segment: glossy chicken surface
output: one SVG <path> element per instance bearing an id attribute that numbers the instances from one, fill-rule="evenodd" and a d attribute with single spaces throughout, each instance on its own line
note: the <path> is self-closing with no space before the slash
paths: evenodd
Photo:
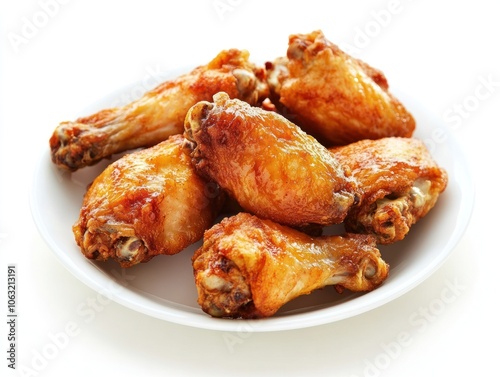
<path id="1" fill-rule="evenodd" d="M 263 81 L 264 70 L 249 62 L 249 52 L 242 50 L 231 49 L 222 51 L 210 62 L 172 80 L 166 81 L 136 100 L 124 106 L 102 110 L 94 114 L 71 121 L 62 122 L 55 129 L 50 139 L 52 161 L 60 168 L 72 171 L 95 163 L 104 158 L 116 153 L 141 147 L 151 146 L 167 139 L 170 135 L 182 134 L 185 115 L 190 107 L 201 100 L 211 100 L 215 93 L 223 91 L 234 97 L 256 105 L 261 96 L 267 96 L 267 86 Z"/>
<path id="2" fill-rule="evenodd" d="M 361 195 L 360 204 L 352 209 L 345 220 L 346 230 L 350 232 L 373 234 L 377 236 L 377 242 L 383 244 L 389 244 L 403 239 L 409 231 L 412 225 L 427 214 L 434 206 L 440 194 L 445 190 L 448 179 L 446 171 L 438 166 L 422 141 L 411 138 L 390 137 L 377 140 L 365 140 L 345 146 L 330 149 L 335 157 L 352 171 L 353 177 L 357 180 Z"/>
<path id="3" fill-rule="evenodd" d="M 360 60 L 352 57 L 324 37 L 320 30 L 307 34 L 290 34 L 287 54 L 287 58 L 282 57 L 271 63 L 267 63 L 269 84 L 271 88 L 271 97 L 279 111 L 327 146 L 342 145 L 365 139 L 375 139 L 392 136 L 411 137 L 415 127 L 415 120 L 399 100 L 389 92 L 388 82 L 383 73 Z"/>
<path id="4" fill-rule="evenodd" d="M 147 262 L 156 255 L 177 253 L 203 237 L 203 232 L 211 226 L 222 203 L 223 197 L 214 187 L 198 176 L 194 171 L 189 158 L 183 151 L 183 135 L 176 135 L 155 146 L 125 155 L 107 167 L 92 183 L 85 195 L 78 220 L 73 227 L 74 238 L 87 258 L 102 261 L 110 259 L 116 260 L 122 267 L 129 267 L 142 262 Z"/>
<path id="5" fill-rule="evenodd" d="M 389 266 L 382 260 L 373 236 L 360 235 L 330 236 L 313 238 L 294 229 L 245 213 L 240 213 L 234 216 L 226 218 L 205 233 L 203 245 L 193 255 L 193 266 L 198 295 L 198 302 L 203 311 L 215 317 L 242 318 L 259 318 L 272 316 L 285 304 L 297 297 L 329 285 L 356 291 L 370 291 L 380 285 L 388 276 Z"/>
<path id="6" fill-rule="evenodd" d="M 197 172 L 217 183 L 233 197 L 245 211 L 286 225 L 301 226 L 312 224 L 326 225 L 341 222 L 356 199 L 356 188 L 353 181 L 327 149 L 292 123 L 277 113 L 251 106 L 237 99 L 230 99 L 226 93 L 215 94 L 213 103 L 205 101 L 198 103 L 190 109 L 186 117 L 185 127 L 186 147 L 190 150 Z"/>

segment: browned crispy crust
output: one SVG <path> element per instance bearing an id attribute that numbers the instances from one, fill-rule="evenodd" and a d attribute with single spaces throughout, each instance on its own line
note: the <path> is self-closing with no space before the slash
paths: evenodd
<path id="1" fill-rule="evenodd" d="M 377 140 L 364 140 L 345 146 L 330 149 L 336 158 L 350 169 L 359 186 L 361 196 L 359 205 L 352 208 L 345 221 L 346 229 L 351 232 L 371 233 L 377 235 L 377 242 L 384 244 L 389 244 L 403 239 L 409 231 L 412 225 L 427 214 L 434 206 L 440 194 L 445 190 L 448 179 L 446 171 L 437 165 L 422 141 L 412 138 L 389 137 Z M 422 196 L 424 190 L 427 194 Z"/>
<path id="2" fill-rule="evenodd" d="M 365 139 L 374 139 L 392 136 L 411 137 L 415 127 L 415 120 L 398 99 L 390 93 L 387 79 L 381 71 L 370 66 L 361 60 L 353 58 L 327 39 L 320 30 L 306 34 L 290 34 L 287 58 L 278 58 L 275 62 L 267 64 L 268 78 L 272 90 L 271 98 L 278 104 L 277 108 L 290 119 L 327 146 L 342 145 Z"/>
<path id="3" fill-rule="evenodd" d="M 249 62 L 249 53 L 244 50 L 231 49 L 222 51 L 210 62 L 174 79 L 166 81 L 136 100 L 124 106 L 102 110 L 94 114 L 71 121 L 62 122 L 55 129 L 49 141 L 52 160 L 59 168 L 72 171 L 95 163 L 104 158 L 116 153 L 141 147 L 151 146 L 167 139 L 169 136 L 182 133 L 185 114 L 190 107 L 201 100 L 210 100 L 214 94 L 223 91 L 233 98 L 238 98 L 255 105 L 268 94 L 264 69 Z"/>
<path id="4" fill-rule="evenodd" d="M 341 222 L 356 199 L 356 188 L 353 180 L 346 176 L 346 172 L 325 148 L 315 140 L 279 114 L 254 107 L 236 99 L 231 99 L 224 92 L 214 96 L 214 103 L 201 102 L 191 108 L 186 117 L 185 134 L 196 170 L 202 175 L 215 181 L 235 199 L 245 211 L 291 226 L 302 226 L 310 224 L 326 225 Z"/>
<path id="5" fill-rule="evenodd" d="M 73 228 L 75 239 L 82 252 L 87 258 L 100 261 L 111 259 L 115 260 L 123 267 L 130 267 L 136 264 L 146 262 L 157 255 L 164 254 L 168 255 L 177 253 L 201 238 L 205 230 L 211 226 L 222 204 L 222 193 L 210 189 L 209 184 L 195 173 L 189 158 L 183 151 L 183 135 L 174 135 L 167 140 L 152 147 L 126 155 L 107 167 L 92 183 L 85 195 L 79 217 Z"/>
<path id="6" fill-rule="evenodd" d="M 350 234 L 342 236 L 329 236 L 313 238 L 296 230 L 244 213 L 239 213 L 215 225 L 205 233 L 203 245 L 193 255 L 193 266 L 198 295 L 198 302 L 204 311 L 215 317 L 246 318 L 259 318 L 272 316 L 286 303 L 301 295 L 307 294 L 326 285 L 332 285 L 355 291 L 370 291 L 380 285 L 388 276 L 389 267 L 382 259 L 372 236 Z"/>

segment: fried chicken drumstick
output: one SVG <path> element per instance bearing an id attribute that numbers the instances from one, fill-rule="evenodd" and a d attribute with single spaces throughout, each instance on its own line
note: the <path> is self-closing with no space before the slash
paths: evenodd
<path id="1" fill-rule="evenodd" d="M 165 254 L 169 255 L 177 253 L 202 238 L 203 232 L 211 226 L 222 204 L 223 196 L 208 183 L 195 173 L 188 156 L 183 151 L 183 135 L 174 135 L 167 140 L 149 148 L 126 155 L 110 165 L 94 180 L 85 195 L 78 221 L 72 226 L 75 239 L 82 252 L 87 258 L 102 261 L 113 258 L 123 267 L 129 267 L 142 262 L 147 262 L 156 255 Z"/>
<path id="2" fill-rule="evenodd" d="M 300 127 L 328 146 L 348 144 L 363 139 L 374 139 L 392 136 L 411 137 L 415 127 L 414 119 L 397 98 L 390 93 L 387 80 L 383 73 L 360 60 L 353 58 L 327 39 L 320 30 L 307 34 L 290 34 L 287 54 L 287 58 L 281 57 L 267 64 L 269 85 L 271 89 L 271 97 L 279 110 Z"/>
<path id="3" fill-rule="evenodd" d="M 389 137 L 377 140 L 365 140 L 345 146 L 330 149 L 334 156 L 343 164 L 350 168 L 354 177 L 357 181 L 361 192 L 360 204 L 352 209 L 345 220 L 346 230 L 350 232 L 373 234 L 377 236 L 377 242 L 381 244 L 389 244 L 403 239 L 409 231 L 412 225 L 427 214 L 434 206 L 440 194 L 445 190 L 448 180 L 446 171 L 438 166 L 422 141 L 412 138 Z"/>
<path id="4" fill-rule="evenodd" d="M 50 143 L 52 161 L 59 167 L 71 171 L 93 164 L 104 158 L 116 153 L 141 147 L 151 146 L 165 140 L 171 135 L 182 133 L 185 115 L 190 107 L 201 100 L 210 100 L 214 94 L 220 91 L 226 92 L 232 97 L 256 104 L 260 97 L 266 95 L 268 89 L 263 80 L 264 68 L 258 68 L 248 60 L 249 52 L 232 49 L 220 52 L 211 62 L 175 79 L 164 82 L 135 101 L 121 107 L 106 109 L 89 116 L 72 121 L 60 123 L 51 136 Z"/>
<path id="5" fill-rule="evenodd" d="M 185 127 L 186 146 L 190 149 L 197 172 L 217 183 L 237 201 L 245 211 L 284 224 L 298 227 L 313 224 L 327 225 L 341 222 L 356 199 L 356 188 L 353 180 L 347 177 L 344 170 L 329 151 L 315 140 L 279 114 L 249 105 L 237 99 L 230 99 L 226 93 L 215 94 L 213 103 L 202 101 L 191 108 L 186 116 Z"/>
<path id="6" fill-rule="evenodd" d="M 355 291 L 370 291 L 380 285 L 388 275 L 389 267 L 381 258 L 380 253 L 376 246 L 374 237 L 365 235 L 328 236 L 313 238 L 291 228 L 241 212 L 234 216 L 226 218 L 205 233 L 203 245 L 193 255 L 193 266 L 198 295 L 198 302 L 203 311 L 215 317 L 244 318 L 259 318 L 272 316 L 286 303 L 301 295 L 307 294 L 317 289 L 330 285 Z"/>

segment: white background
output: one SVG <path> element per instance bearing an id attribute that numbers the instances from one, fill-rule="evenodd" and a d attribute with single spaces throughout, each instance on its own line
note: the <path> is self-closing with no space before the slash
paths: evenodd
<path id="1" fill-rule="evenodd" d="M 500 335 L 497 282 L 500 251 L 497 242 L 498 186 L 493 183 L 498 172 L 500 75 L 500 19 L 493 1 L 433 1 L 429 0 L 339 1 L 202 0 L 196 1 L 39 0 L 0 1 L 0 313 L 6 313 L 7 264 L 14 263 L 18 266 L 18 333 L 17 366 L 24 365 L 37 376 L 139 375 L 214 376 L 416 376 L 489 375 L 498 369 L 498 339 Z M 73 119 L 83 108 L 120 87 L 149 78 L 152 72 L 203 64 L 224 48 L 248 49 L 256 60 L 269 60 L 286 53 L 287 38 L 290 33 L 305 33 L 321 28 L 330 40 L 351 49 L 352 53 L 384 71 L 390 82 L 413 96 L 446 125 L 457 138 L 471 166 L 476 187 L 475 209 L 468 229 L 447 262 L 425 282 L 403 296 L 379 308 L 347 320 L 305 329 L 272 333 L 239 333 L 228 339 L 228 334 L 178 325 L 151 318 L 111 302 L 104 307 L 47 363 L 35 362 L 37 353 L 77 318 L 74 308 L 96 294 L 66 270 L 41 239 L 32 221 L 28 200 L 35 161 L 47 144 L 52 131 L 59 121 Z M 7 369 L 7 324 L 0 325 L 0 375 L 27 375 Z M 455 299 L 436 314 L 432 305 L 451 282 L 460 284 Z M 411 320 L 417 315 L 422 320 L 417 327 Z M 452 122 L 445 114 L 456 116 Z M 427 318 L 421 310 L 431 311 Z"/>

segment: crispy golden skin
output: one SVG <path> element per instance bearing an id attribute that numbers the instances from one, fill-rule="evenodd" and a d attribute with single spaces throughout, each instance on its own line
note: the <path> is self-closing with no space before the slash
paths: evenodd
<path id="1" fill-rule="evenodd" d="M 314 238 L 288 227 L 244 213 L 226 218 L 205 233 L 203 245 L 193 255 L 193 266 L 198 295 L 198 303 L 205 312 L 215 317 L 244 318 L 258 318 L 272 316 L 286 303 L 301 295 L 308 294 L 317 289 L 330 285 L 355 291 L 370 291 L 380 285 L 388 276 L 389 267 L 381 258 L 380 253 L 376 246 L 374 237 L 363 235 L 327 236 Z"/>
<path id="2" fill-rule="evenodd" d="M 94 181 L 86 192 L 78 221 L 73 226 L 74 238 L 87 258 L 102 261 L 113 258 L 123 267 L 129 267 L 142 262 L 147 262 L 156 255 L 177 253 L 201 238 L 204 231 L 211 226 L 222 203 L 223 196 L 209 184 L 195 173 L 189 158 L 183 151 L 183 135 L 174 135 L 167 140 L 152 147 L 126 155 L 107 167 Z"/>
<path id="3" fill-rule="evenodd" d="M 119 152 L 137 148 L 151 146 L 165 140 L 171 135 L 182 133 L 185 115 L 190 107 L 201 100 L 210 100 L 216 92 L 225 91 L 232 97 L 256 104 L 262 96 L 267 96 L 267 86 L 264 79 L 265 71 L 248 61 L 249 52 L 232 49 L 220 52 L 211 62 L 177 78 L 163 83 L 140 98 L 124 106 L 100 111 L 92 115 L 72 121 L 62 122 L 54 131 L 50 139 L 50 145 L 53 161 L 57 166 L 66 170 L 74 171 L 82 167 L 93 164 L 103 158 Z"/>
<path id="4" fill-rule="evenodd" d="M 440 194 L 445 190 L 448 180 L 446 171 L 436 164 L 423 142 L 418 139 L 391 137 L 377 140 L 364 140 L 345 146 L 330 149 L 334 156 L 352 171 L 353 177 L 357 180 L 361 194 L 360 204 L 352 209 L 345 220 L 346 230 L 350 232 L 368 233 L 376 235 L 378 243 L 387 244 L 395 242 L 404 238 L 413 224 L 426 215 L 435 204 Z"/>
<path id="5" fill-rule="evenodd" d="M 323 225 L 341 222 L 356 199 L 354 181 L 346 176 L 344 170 L 327 150 L 313 138 L 302 131 L 295 125 L 276 113 L 251 106 L 237 99 L 230 99 L 226 93 L 215 94 L 213 104 L 206 101 L 198 103 L 189 110 L 185 122 L 187 145 L 192 151 L 193 163 L 199 173 L 215 181 L 235 199 L 245 211 L 284 224 L 295 226 L 303 226 L 309 224 L 319 224 Z"/>
<path id="6" fill-rule="evenodd" d="M 275 103 L 279 111 L 327 146 L 342 145 L 364 139 L 375 139 L 392 136 L 411 137 L 415 127 L 414 119 L 397 98 L 389 92 L 387 79 L 382 72 L 340 50 L 338 46 L 327 40 L 321 31 L 315 31 L 309 34 L 295 34 L 290 36 L 286 59 L 278 58 L 274 63 L 267 63 L 269 84 L 272 90 L 271 98 Z"/>

